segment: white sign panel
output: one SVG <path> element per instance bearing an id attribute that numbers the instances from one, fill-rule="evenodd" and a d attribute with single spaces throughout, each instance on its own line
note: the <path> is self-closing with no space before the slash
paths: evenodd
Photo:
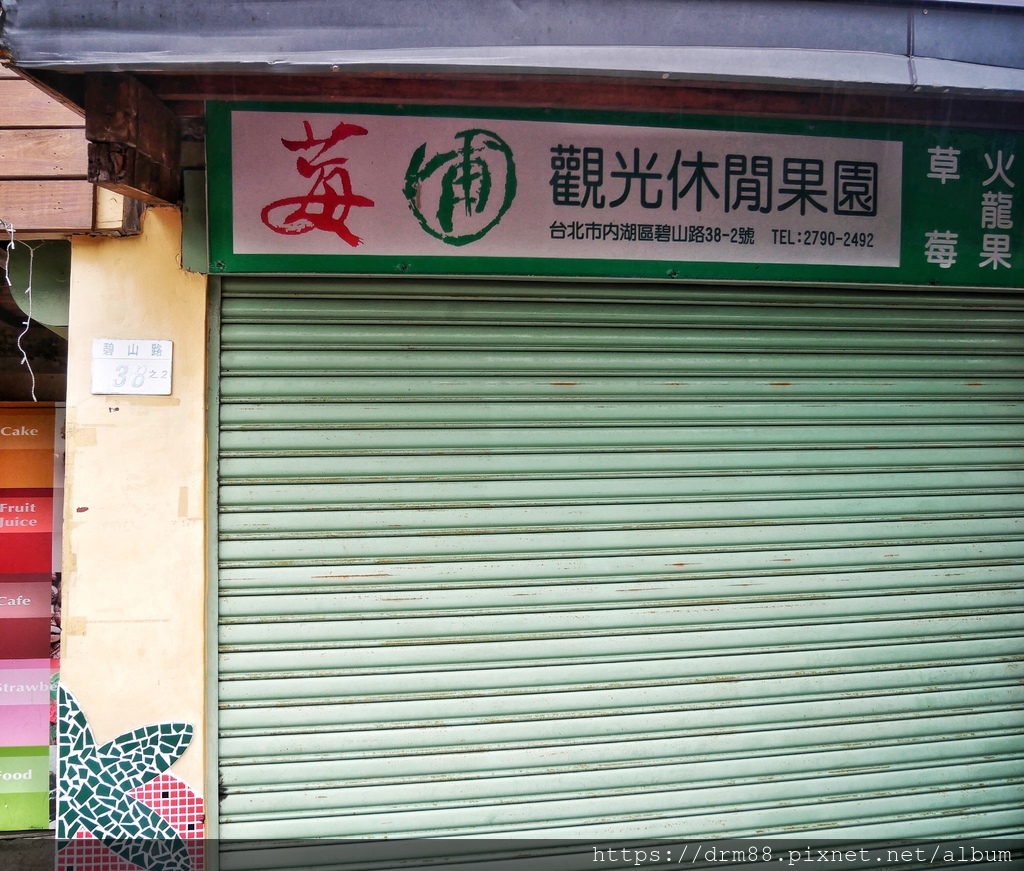
<path id="1" fill-rule="evenodd" d="M 98 394 L 170 395 L 172 386 L 172 342 L 167 340 L 117 339 L 93 339 L 93 353 L 91 393 Z"/>
<path id="2" fill-rule="evenodd" d="M 293 111 L 234 111 L 231 120 L 233 252 L 239 254 L 364 255 L 635 260 L 900 266 L 903 143 L 897 141 L 764 133 L 536 121 Z"/>

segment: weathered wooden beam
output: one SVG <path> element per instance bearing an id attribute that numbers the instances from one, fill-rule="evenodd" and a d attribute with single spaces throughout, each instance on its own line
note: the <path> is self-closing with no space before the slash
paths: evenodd
<path id="1" fill-rule="evenodd" d="M 86 178 L 87 154 L 86 142 L 81 128 L 22 128 L 10 130 L 0 129 L 0 179 L 69 177 Z"/>
<path id="2" fill-rule="evenodd" d="M 93 188 L 86 180 L 0 180 L 0 203 L 2 207 L 2 218 L 12 224 L 20 232 L 90 232 L 93 228 Z"/>
<path id="3" fill-rule="evenodd" d="M 180 200 L 182 180 L 180 152 L 180 129 L 177 116 L 148 89 L 132 76 L 125 74 L 101 73 L 87 76 L 85 95 L 86 119 L 86 137 L 89 141 L 88 180 L 108 189 L 150 204 L 174 204 Z"/>
<path id="4" fill-rule="evenodd" d="M 30 82 L 17 78 L 5 78 L 0 81 L 0 127 L 7 128 L 64 127 L 82 127 L 82 118 L 66 107 L 54 101 Z"/>
<path id="5" fill-rule="evenodd" d="M 1019 130 L 1024 126 L 1024 102 L 1010 99 L 965 97 L 930 93 L 899 94 L 811 89 L 767 90 L 748 85 L 711 84 L 691 81 L 633 80 L 585 76 L 521 75 L 513 77 L 493 75 L 406 73 L 341 73 L 330 76 L 259 73 L 236 74 L 200 73 L 192 74 L 139 74 L 162 100 L 173 105 L 180 116 L 203 114 L 203 100 L 247 100 L 410 103 L 452 105 L 508 105 L 542 108 L 566 108 L 826 119 Z"/>

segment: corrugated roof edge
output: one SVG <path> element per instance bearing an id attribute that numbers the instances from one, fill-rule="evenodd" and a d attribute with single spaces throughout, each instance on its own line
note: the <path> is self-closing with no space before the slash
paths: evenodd
<path id="1" fill-rule="evenodd" d="M 930 90 L 991 95 L 1024 93 L 1024 0 L 982 3 L 965 0 L 873 3 L 848 0 L 630 0 L 609 0 L 375 0 L 269 0 L 256 6 L 243 0 L 138 0 L 128 8 L 97 0 L 4 0 L 1 43 L 20 67 L 61 71 L 330 73 L 356 71 L 570 74 L 889 90 Z"/>

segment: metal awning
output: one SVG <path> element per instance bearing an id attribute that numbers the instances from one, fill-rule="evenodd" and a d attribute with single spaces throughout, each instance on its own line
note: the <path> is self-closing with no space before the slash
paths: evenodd
<path id="1" fill-rule="evenodd" d="M 242 72 L 318 73 L 357 72 L 548 74 L 699 80 L 770 85 L 1014 95 L 1024 92 L 1024 1 L 997 2 L 852 2 L 809 0 L 375 0 L 135 0 L 111 4 L 108 0 L 3 0 L 2 43 L 11 60 L 21 67 L 70 73 L 96 71 L 237 73 Z"/>

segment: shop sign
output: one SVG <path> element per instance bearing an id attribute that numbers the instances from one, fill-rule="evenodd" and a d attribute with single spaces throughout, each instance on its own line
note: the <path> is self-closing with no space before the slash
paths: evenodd
<path id="1" fill-rule="evenodd" d="M 208 108 L 210 271 L 522 275 L 814 281 L 929 285 L 1022 286 L 1024 223 L 1015 191 L 1024 171 L 1017 138 L 1008 134 L 890 125 L 648 115 L 355 106 L 218 104 Z"/>
<path id="2" fill-rule="evenodd" d="M 50 403 L 0 403 L 0 831 L 47 828 L 49 823 L 49 747 L 52 736 L 51 704 L 58 664 L 54 645 L 59 613 L 61 523 L 63 496 L 63 408 Z"/>

